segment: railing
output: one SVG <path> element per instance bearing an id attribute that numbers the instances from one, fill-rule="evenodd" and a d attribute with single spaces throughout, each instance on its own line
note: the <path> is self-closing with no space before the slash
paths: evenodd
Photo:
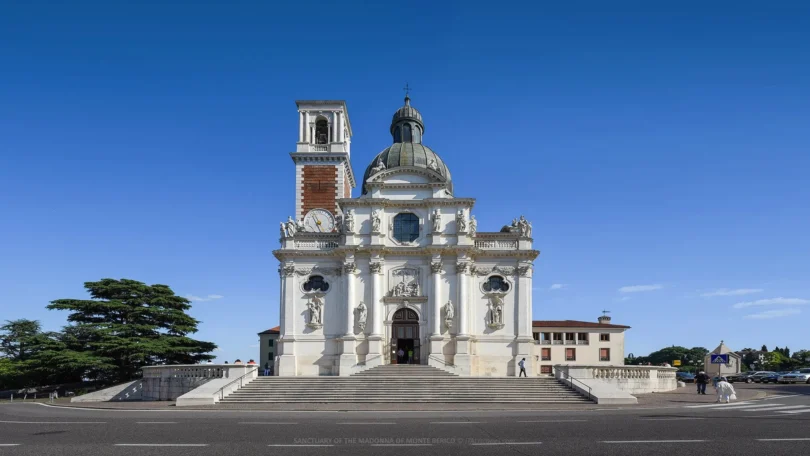
<path id="1" fill-rule="evenodd" d="M 553 340 L 552 344 L 555 345 L 562 345 L 563 343 L 563 341 L 561 340 Z"/>
<path id="2" fill-rule="evenodd" d="M 593 369 L 593 378 L 600 379 L 649 379 L 651 376 L 651 369 L 641 369 L 629 367 L 598 367 Z"/>
<path id="3" fill-rule="evenodd" d="M 250 370 L 243 375 L 225 385 L 217 391 L 216 390 L 215 394 L 219 394 L 220 400 L 224 399 L 225 395 L 225 389 L 230 387 L 238 382 L 239 384 L 237 389 L 242 387 L 244 384 L 244 380 L 248 375 L 252 375 L 258 371 L 258 367 Z"/>
<path id="4" fill-rule="evenodd" d="M 542 345 L 551 345 L 551 340 L 541 340 L 540 343 Z"/>
<path id="5" fill-rule="evenodd" d="M 565 345 L 576 345 L 577 343 L 577 341 L 575 340 L 565 340 Z"/>
<path id="6" fill-rule="evenodd" d="M 316 152 L 326 152 L 328 149 L 328 145 L 324 144 L 311 144 L 310 146 L 310 150 Z"/>
<path id="7" fill-rule="evenodd" d="M 559 369 L 555 366 L 553 369 L 560 373 L 560 379 L 568 382 L 568 384 L 571 389 L 576 391 L 577 387 L 574 387 L 574 381 L 581 387 L 583 391 L 587 389 L 588 400 L 592 400 L 591 387 L 586 384 L 575 378 L 570 376 L 567 370 L 563 369 Z"/>
<path id="8" fill-rule="evenodd" d="M 163 366 L 147 366 L 142 368 L 142 377 L 145 378 L 221 378 L 225 376 L 225 369 L 221 367 L 216 367 L 198 366 L 183 366 L 179 367 Z"/>
<path id="9" fill-rule="evenodd" d="M 327 240 L 295 240 L 295 248 L 303 250 L 331 250 L 335 249 L 339 247 L 339 243 L 335 241 Z"/>
<path id="10" fill-rule="evenodd" d="M 577 345 L 589 345 L 589 341 L 587 340 L 578 340 L 577 343 Z"/>
<path id="11" fill-rule="evenodd" d="M 484 250 L 514 250 L 518 248 L 518 240 L 475 240 L 475 247 Z"/>
<path id="12" fill-rule="evenodd" d="M 429 355 L 429 359 L 431 359 L 440 363 L 441 363 L 446 366 L 452 367 L 456 367 L 455 364 L 451 363 L 439 358 L 434 355 Z"/>

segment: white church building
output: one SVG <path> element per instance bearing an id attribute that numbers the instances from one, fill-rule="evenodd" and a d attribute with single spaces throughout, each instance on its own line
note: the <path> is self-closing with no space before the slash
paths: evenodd
<path id="1" fill-rule="evenodd" d="M 495 232 L 479 231 L 475 213 L 475 199 L 455 195 L 450 170 L 441 157 L 423 143 L 425 128 L 421 115 L 406 96 L 404 105 L 395 112 L 390 127 L 392 144 L 370 159 L 360 181 L 353 172 L 351 158 L 351 125 L 344 101 L 298 101 L 299 125 L 297 148 L 291 155 L 295 166 L 295 216 L 280 224 L 281 248 L 273 252 L 280 263 L 280 322 L 275 350 L 275 374 L 283 376 L 349 375 L 381 364 L 400 363 L 426 364 L 464 376 L 517 376 L 522 358 L 529 376 L 550 373 L 553 364 L 623 365 L 625 326 L 612 325 L 606 316 L 597 322 L 554 321 L 532 322 L 533 264 L 540 252 L 533 245 L 532 224 L 520 215 Z M 352 199 L 351 190 L 360 186 L 360 196 Z"/>

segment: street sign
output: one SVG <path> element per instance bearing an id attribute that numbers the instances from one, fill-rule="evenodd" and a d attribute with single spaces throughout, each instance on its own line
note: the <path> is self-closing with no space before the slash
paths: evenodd
<path id="1" fill-rule="evenodd" d="M 674 360 L 672 364 L 674 366 L 681 366 L 681 360 Z"/>
<path id="2" fill-rule="evenodd" d="M 713 364 L 729 364 L 729 355 L 727 354 L 711 354 L 711 359 L 710 363 Z"/>

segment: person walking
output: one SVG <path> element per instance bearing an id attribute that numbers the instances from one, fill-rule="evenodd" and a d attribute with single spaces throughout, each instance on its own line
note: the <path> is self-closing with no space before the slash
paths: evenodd
<path id="1" fill-rule="evenodd" d="M 695 382 L 697 386 L 697 393 L 705 395 L 706 393 L 706 389 L 708 382 L 708 377 L 704 371 L 700 371 L 695 378 Z"/>
<path id="2" fill-rule="evenodd" d="M 720 377 L 716 385 L 717 399 L 716 403 L 730 403 L 730 400 L 735 400 L 737 399 L 735 390 L 733 386 L 728 382 L 726 377 Z"/>
<path id="3" fill-rule="evenodd" d="M 269 362 L 266 362 L 264 368 L 264 376 L 269 376 L 270 367 Z"/>
<path id="4" fill-rule="evenodd" d="M 404 351 L 401 347 L 397 352 L 397 360 L 398 364 L 402 364 L 404 361 L 405 352 Z"/>
<path id="5" fill-rule="evenodd" d="M 407 363 L 410 364 L 412 363 L 413 357 L 413 349 L 409 348 L 408 352 L 407 353 Z"/>
<path id="6" fill-rule="evenodd" d="M 527 377 L 527 375 L 525 367 L 525 358 L 523 358 L 518 364 L 520 368 L 519 376 Z"/>

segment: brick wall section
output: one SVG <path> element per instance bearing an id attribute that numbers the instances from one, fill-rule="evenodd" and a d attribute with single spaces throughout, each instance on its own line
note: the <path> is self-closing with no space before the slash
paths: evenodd
<path id="1" fill-rule="evenodd" d="M 316 208 L 322 208 L 328 210 L 334 214 L 336 211 L 337 185 L 337 177 L 338 167 L 327 165 L 307 165 L 303 167 L 302 198 L 302 213 L 298 216 L 303 217 L 309 211 Z"/>
<path id="2" fill-rule="evenodd" d="M 348 173 L 345 173 L 344 178 L 344 198 L 351 198 L 351 185 L 349 175 Z"/>

